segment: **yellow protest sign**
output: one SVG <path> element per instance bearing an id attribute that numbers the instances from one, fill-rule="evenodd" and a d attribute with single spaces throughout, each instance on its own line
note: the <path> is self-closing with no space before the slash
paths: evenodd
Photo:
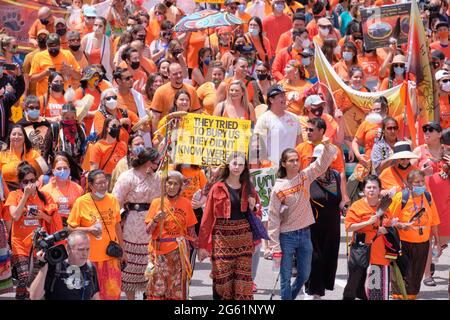
<path id="1" fill-rule="evenodd" d="M 209 165 L 214 166 L 224 164 L 231 153 L 236 152 L 244 153 L 248 158 L 248 151 L 249 139 L 251 135 L 251 121 L 247 120 L 233 119 L 189 113 L 182 118 L 180 125 L 177 131 L 177 138 L 175 152 L 175 163 L 191 164 L 204 166 Z"/>

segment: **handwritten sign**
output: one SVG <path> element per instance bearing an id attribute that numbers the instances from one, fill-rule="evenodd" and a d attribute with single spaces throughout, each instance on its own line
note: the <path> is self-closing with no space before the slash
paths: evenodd
<path id="1" fill-rule="evenodd" d="M 262 168 L 260 169 L 251 169 L 250 172 L 251 178 L 260 199 L 262 207 L 262 221 L 268 221 L 269 206 L 270 196 L 274 185 L 276 180 L 276 168 Z"/>
<path id="2" fill-rule="evenodd" d="M 175 163 L 192 164 L 204 166 L 209 165 L 217 166 L 225 163 L 232 152 L 244 153 L 248 159 L 248 152 L 249 138 L 251 135 L 251 121 L 247 120 L 234 119 L 196 114 L 190 113 L 182 118 L 180 127 L 177 131 L 177 141 L 175 151 Z"/>

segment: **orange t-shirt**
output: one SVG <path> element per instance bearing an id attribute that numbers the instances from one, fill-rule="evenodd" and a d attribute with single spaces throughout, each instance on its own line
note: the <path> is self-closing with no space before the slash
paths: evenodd
<path id="1" fill-rule="evenodd" d="M 296 86 L 288 84 L 287 80 L 283 78 L 279 83 L 284 89 L 286 93 L 287 107 L 287 111 L 291 112 L 296 115 L 299 116 L 303 114 L 303 110 L 305 98 L 305 91 L 313 86 L 310 82 L 300 79 Z"/>
<path id="2" fill-rule="evenodd" d="M 52 199 L 47 193 L 43 192 L 47 203 L 46 205 L 37 195 L 34 197 L 29 197 L 26 202 L 24 211 L 19 220 L 15 221 L 13 219 L 11 235 L 12 250 L 14 255 L 28 256 L 29 255 L 32 242 L 32 235 L 33 231 L 43 224 L 44 220 L 38 218 L 29 212 L 30 209 L 36 209 L 44 212 L 49 215 L 52 215 L 57 209 L 57 208 Z M 5 207 L 9 208 L 11 206 L 17 207 L 23 195 L 23 191 L 19 189 L 9 193 L 8 197 L 5 203 Z"/>
<path id="3" fill-rule="evenodd" d="M 162 117 L 168 114 L 174 104 L 174 98 L 178 90 L 182 89 L 186 90 L 189 94 L 191 99 L 191 105 L 189 111 L 192 112 L 201 109 L 201 105 L 195 89 L 193 86 L 184 83 L 180 89 L 173 88 L 170 82 L 163 85 L 157 89 L 154 95 L 151 105 L 151 109 L 160 113 Z"/>
<path id="4" fill-rule="evenodd" d="M 301 169 L 305 169 L 310 165 L 315 145 L 309 141 L 305 141 L 296 146 L 296 151 L 298 152 L 300 161 Z M 341 149 L 336 145 L 337 153 L 331 165 L 331 168 L 334 169 L 340 173 L 344 172 L 345 168 L 344 159 Z"/>
<path id="5" fill-rule="evenodd" d="M 214 111 L 215 106 L 216 94 L 216 90 L 214 83 L 210 82 L 206 82 L 200 86 L 196 91 L 199 98 L 204 108 L 204 112 L 207 114 L 212 115 Z"/>
<path id="6" fill-rule="evenodd" d="M 159 37 L 160 31 L 160 25 L 158 21 L 154 19 L 149 20 L 149 24 L 146 29 L 147 33 L 146 32 L 146 37 L 145 44 L 148 45 L 149 45 L 155 40 Z"/>
<path id="7" fill-rule="evenodd" d="M 381 123 L 379 124 L 374 124 L 364 120 L 358 128 L 355 135 L 356 138 L 362 141 L 365 147 L 365 155 L 370 156 L 375 140 L 378 136 L 379 130 L 381 130 Z"/>
<path id="8" fill-rule="evenodd" d="M 387 190 L 396 186 L 397 192 L 406 187 L 406 183 L 407 175 L 413 170 L 418 170 L 418 167 L 411 165 L 405 170 L 402 170 L 397 167 L 392 166 L 387 168 L 383 170 L 379 176 L 382 184 L 382 189 Z M 396 171 L 393 169 L 396 168 Z"/>
<path id="9" fill-rule="evenodd" d="M 111 175 L 113 171 L 120 159 L 124 157 L 127 153 L 128 148 L 126 143 L 122 141 L 116 142 L 110 144 L 102 139 L 95 143 L 92 149 L 90 156 L 90 162 L 96 163 L 98 164 L 98 168 L 103 170 L 107 174 Z M 114 150 L 115 144 L 116 146 Z"/>
<path id="10" fill-rule="evenodd" d="M 130 90 L 128 93 L 124 95 L 119 92 L 117 96 L 118 103 L 118 107 L 120 107 L 126 109 L 135 113 L 136 115 L 138 112 L 137 107 L 132 93 Z"/>
<path id="11" fill-rule="evenodd" d="M 111 87 L 110 83 L 104 80 L 102 80 L 98 85 L 99 90 L 96 89 L 92 90 L 87 87 L 83 90 L 81 87 L 76 90 L 75 94 L 76 100 L 79 100 L 83 98 L 86 94 L 90 94 L 94 97 L 94 101 L 92 105 L 89 110 L 89 111 L 93 111 L 97 110 L 100 104 L 101 92 Z M 85 125 L 86 134 L 89 136 L 93 121 L 93 118 L 85 118 L 84 117 L 83 122 Z"/>
<path id="12" fill-rule="evenodd" d="M 206 36 L 206 34 L 202 31 L 195 31 L 197 32 L 192 32 L 188 34 L 189 40 L 188 38 L 187 53 L 187 64 L 188 68 L 194 69 L 194 68 L 198 67 L 198 55 L 201 48 L 204 47 Z"/>
<path id="13" fill-rule="evenodd" d="M 149 74 L 154 73 L 156 73 L 158 68 L 152 60 L 142 56 L 140 58 L 140 64 L 143 70 Z"/>
<path id="14" fill-rule="evenodd" d="M 364 227 L 356 231 L 358 233 L 365 233 L 365 243 L 367 244 L 372 243 L 371 248 L 371 254 L 370 263 L 380 265 L 389 265 L 390 261 L 385 258 L 386 251 L 384 242 L 382 237 L 378 237 L 373 241 L 376 235 L 379 224 L 379 218 L 376 223 L 369 226 Z M 347 212 L 345 219 L 345 228 L 348 229 L 352 225 L 356 223 L 360 223 L 369 220 L 371 216 L 375 214 L 377 207 L 372 207 L 368 204 L 364 198 L 353 203 Z M 384 214 L 388 217 L 392 216 L 389 211 Z M 353 242 L 354 240 L 354 234 L 353 236 Z"/>
<path id="15" fill-rule="evenodd" d="M 441 126 L 443 129 L 448 128 L 450 127 L 450 96 L 448 95 L 446 96 L 440 96 L 439 98 L 440 112 L 440 121 Z"/>
<path id="16" fill-rule="evenodd" d="M 55 98 L 51 95 L 49 95 L 48 100 L 47 99 L 47 95 L 39 97 L 40 105 L 40 114 L 45 117 L 54 117 L 61 116 L 62 106 L 66 103 L 64 97 L 64 95 L 59 98 L 59 99 Z M 47 100 L 47 104 L 45 107 L 44 102 L 44 98 L 45 96 L 45 100 Z"/>
<path id="17" fill-rule="evenodd" d="M 326 123 L 327 128 L 325 134 L 325 136 L 329 138 L 331 143 L 333 140 L 336 134 L 338 126 L 337 122 L 334 119 L 331 115 L 324 113 L 323 113 L 321 117 Z M 302 127 L 303 128 L 307 128 L 309 117 L 307 116 L 299 116 L 299 120 Z M 308 141 L 307 132 L 305 129 L 302 129 L 302 135 L 303 141 Z"/>
<path id="18" fill-rule="evenodd" d="M 292 30 L 288 30 L 281 35 L 278 41 L 278 42 L 275 53 L 276 54 L 280 53 L 282 49 L 289 47 L 292 43 Z"/>
<path id="19" fill-rule="evenodd" d="M 90 233 L 87 233 L 90 239 L 90 254 L 89 259 L 94 262 L 106 261 L 116 259 L 107 255 L 106 254 L 106 249 L 111 239 L 112 240 L 118 242 L 115 225 L 121 222 L 119 201 L 112 195 L 107 193 L 103 199 L 94 203 L 94 201 L 90 193 L 87 193 L 76 200 L 73 206 L 67 221 L 68 225 L 73 228 L 84 227 L 89 227 L 95 224 L 98 219 L 102 226 L 102 235 L 100 240 L 95 237 Z"/>
<path id="20" fill-rule="evenodd" d="M 84 192 L 82 187 L 78 184 L 74 182 L 69 180 L 67 185 L 61 189 L 58 187 L 57 182 L 55 177 L 52 177 L 49 183 L 45 185 L 41 188 L 41 191 L 45 192 L 51 196 L 54 202 L 58 208 L 58 213 L 63 217 L 67 218 L 74 203 L 76 199 L 80 197 Z"/>
<path id="21" fill-rule="evenodd" d="M 245 38 L 248 42 L 252 43 L 255 48 L 257 52 L 257 58 L 265 63 L 266 59 L 266 55 L 267 55 L 269 62 L 272 57 L 273 56 L 271 48 L 269 39 L 263 35 L 263 39 L 264 49 L 259 37 L 260 36 L 253 36 L 249 34 L 246 34 Z"/>
<path id="22" fill-rule="evenodd" d="M 199 189 L 203 189 L 207 183 L 207 179 L 205 173 L 201 167 L 197 167 L 187 166 L 189 167 L 182 166 L 181 172 L 186 180 L 182 191 L 181 196 L 191 201 L 193 196 Z"/>
<path id="23" fill-rule="evenodd" d="M 166 198 L 164 199 L 166 215 L 163 221 L 162 228 L 162 232 L 160 232 L 161 224 L 161 220 L 158 224 L 151 236 L 154 241 L 150 241 L 149 246 L 149 253 L 152 254 L 155 250 L 157 255 L 166 254 L 178 248 L 178 244 L 176 241 L 164 242 L 158 242 L 157 239 L 174 238 L 187 235 L 187 229 L 193 226 L 198 222 L 192 208 L 191 201 L 182 197 L 178 197 L 174 200 Z M 161 200 L 160 198 L 156 198 L 152 202 L 144 223 L 148 224 L 150 223 L 160 210 Z"/>
<path id="24" fill-rule="evenodd" d="M 414 222 L 411 228 L 407 230 L 399 229 L 399 235 L 401 240 L 414 243 L 422 243 L 430 240 L 431 227 L 440 224 L 440 219 L 433 199 L 430 206 L 424 195 L 413 197 L 411 193 L 407 202 L 404 208 L 401 208 L 402 202 L 402 192 L 398 192 L 393 198 L 392 202 L 389 208 L 392 213 L 393 217 L 398 217 L 400 222 L 404 223 L 409 221 L 420 208 L 425 208 L 424 214 Z M 422 227 L 422 236 L 420 233 L 419 227 Z"/>
<path id="25" fill-rule="evenodd" d="M 100 135 L 103 129 L 106 118 L 105 117 L 100 111 L 97 111 L 94 116 L 94 129 L 98 136 L 99 135 Z M 128 144 L 129 133 L 123 126 L 122 128 L 121 126 L 119 139 L 127 144 Z M 131 122 L 131 127 L 139 121 L 139 118 L 134 112 L 127 110 L 128 116 Z M 116 113 L 115 118 L 119 120 L 123 118 L 120 110 L 116 108 Z"/>
<path id="26" fill-rule="evenodd" d="M 5 182 L 12 183 L 18 183 L 17 168 L 20 162 L 26 161 L 35 168 L 39 176 L 43 173 L 37 159 L 41 157 L 40 152 L 34 149 L 30 149 L 22 158 L 20 154 L 16 154 L 9 150 L 0 152 L 0 172 L 2 173 L 2 177 Z M 44 162 L 43 158 L 41 158 Z"/>
<path id="27" fill-rule="evenodd" d="M 438 50 L 443 52 L 447 60 L 450 59 L 450 42 L 446 47 L 442 47 L 439 41 L 435 41 L 430 44 L 430 50 Z"/>
<path id="28" fill-rule="evenodd" d="M 389 77 L 385 77 L 387 78 L 384 78 L 380 86 L 379 91 L 381 91 L 389 89 Z M 404 80 L 398 80 L 394 79 L 393 81 L 392 79 L 392 84 L 391 88 L 396 86 L 402 84 Z"/>
<path id="29" fill-rule="evenodd" d="M 339 76 L 343 81 L 348 81 L 350 80 L 349 73 L 349 68 L 344 60 L 341 60 L 334 65 L 333 68 Z M 351 65 L 354 66 L 360 67 L 359 65 Z"/>
<path id="30" fill-rule="evenodd" d="M 382 62 L 375 54 L 374 56 L 370 55 L 358 55 L 358 65 L 360 65 L 363 70 L 364 78 L 366 82 L 371 81 L 378 81 L 379 77 L 379 71 L 382 64 Z"/>

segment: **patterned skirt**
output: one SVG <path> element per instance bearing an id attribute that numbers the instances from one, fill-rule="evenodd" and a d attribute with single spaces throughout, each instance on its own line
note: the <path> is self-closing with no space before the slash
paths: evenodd
<path id="1" fill-rule="evenodd" d="M 6 226 L 3 220 L 0 219 L 0 295 L 6 293 L 13 291 L 13 287 L 11 267 L 11 258 L 10 251 L 8 243 L 7 232 Z"/>
<path id="2" fill-rule="evenodd" d="M 118 259 L 115 258 L 110 260 L 98 262 L 93 262 L 97 270 L 98 279 L 100 292 L 100 300 L 119 300 L 121 293 L 121 274 L 120 263 Z"/>
<path id="3" fill-rule="evenodd" d="M 148 211 L 142 211 L 138 212 L 133 210 L 129 212 L 129 214 L 125 222 L 123 234 L 124 242 L 124 249 L 127 255 L 128 259 L 126 267 L 122 273 L 122 290 L 126 292 L 141 291 L 145 291 L 148 281 L 145 279 L 144 274 L 148 261 L 148 246 L 150 237 L 146 232 L 146 225 L 144 221 Z"/>
<path id="4" fill-rule="evenodd" d="M 158 255 L 156 263 L 154 263 L 155 267 L 147 286 L 147 300 L 187 300 L 187 282 L 185 277 L 183 277 L 182 264 L 181 257 L 179 249 L 176 249 L 166 254 Z"/>
<path id="5" fill-rule="evenodd" d="M 33 273 L 30 279 L 29 264 L 29 257 L 22 255 L 12 255 L 12 264 L 16 270 L 18 283 L 17 283 L 15 299 L 20 300 L 25 300 L 29 299 L 29 292 L 27 288 L 35 278 L 40 268 L 37 265 L 37 260 L 35 256 L 33 259 Z"/>
<path id="6" fill-rule="evenodd" d="M 245 219 L 240 220 L 216 219 L 216 223 L 213 229 L 212 236 L 212 254 L 211 258 L 212 266 L 213 288 L 214 292 L 224 300 L 253 300 L 252 286 L 253 282 L 251 273 L 252 269 L 252 256 L 254 249 L 251 230 L 248 221 Z"/>

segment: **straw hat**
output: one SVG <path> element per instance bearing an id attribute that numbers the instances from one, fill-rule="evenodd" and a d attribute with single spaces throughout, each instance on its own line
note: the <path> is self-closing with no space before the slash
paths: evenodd
<path id="1" fill-rule="evenodd" d="M 400 141 L 394 144 L 394 151 L 393 155 L 388 159 L 390 160 L 403 159 L 418 159 L 419 157 L 418 155 L 412 152 L 410 143 L 406 141 Z"/>
<path id="2" fill-rule="evenodd" d="M 394 56 L 394 57 L 392 61 L 392 65 L 393 64 L 399 63 L 406 64 L 406 57 L 403 55 L 398 55 Z"/>
<path id="3" fill-rule="evenodd" d="M 77 119 L 78 122 L 81 122 L 87 114 L 94 102 L 94 98 L 91 94 L 86 94 L 82 99 L 75 102 L 76 111 Z"/>

